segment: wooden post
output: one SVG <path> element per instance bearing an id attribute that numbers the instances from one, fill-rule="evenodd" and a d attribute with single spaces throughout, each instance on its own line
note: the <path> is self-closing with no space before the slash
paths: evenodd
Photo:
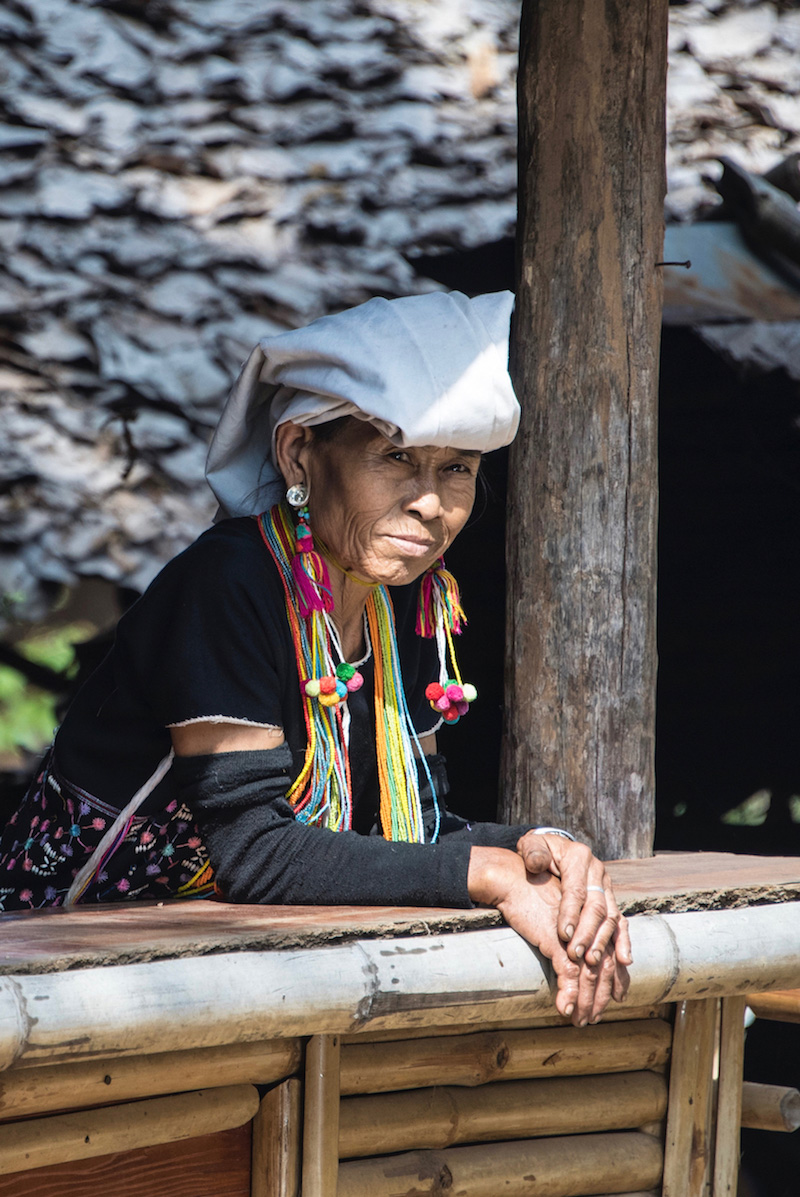
<path id="1" fill-rule="evenodd" d="M 717 1042 L 718 1003 L 716 999 L 681 1002 L 677 1009 L 671 1067 L 663 1181 L 663 1197 L 707 1197 L 712 1174 L 713 1118 L 713 1067 Z"/>
<path id="2" fill-rule="evenodd" d="M 742 1101 L 742 1081 L 744 1057 L 744 1019 L 746 1004 L 746 997 L 722 998 L 721 1007 L 719 1073 L 717 1092 L 717 1106 L 713 1197 L 736 1197 L 738 1187 Z"/>
<path id="3" fill-rule="evenodd" d="M 304 1099 L 305 1110 L 304 1118 L 302 1162 L 302 1197 L 337 1197 L 340 1084 L 339 1079 L 340 1053 L 340 1039 L 338 1035 L 315 1035 L 309 1039 L 306 1052 Z"/>
<path id="4" fill-rule="evenodd" d="M 250 1197 L 298 1197 L 300 1177 L 301 1125 L 301 1082 L 293 1077 L 274 1087 L 263 1098 L 253 1122 L 251 1162 L 251 1184 Z"/>
<path id="5" fill-rule="evenodd" d="M 521 429 L 512 449 L 509 506 L 506 699 L 501 818 L 510 823 L 551 822 L 568 827 L 605 858 L 650 855 L 654 824 L 655 590 L 657 477 L 656 417 L 663 225 L 667 1 L 524 0 L 521 23 L 518 248 L 519 279 L 510 365 L 522 406 Z"/>

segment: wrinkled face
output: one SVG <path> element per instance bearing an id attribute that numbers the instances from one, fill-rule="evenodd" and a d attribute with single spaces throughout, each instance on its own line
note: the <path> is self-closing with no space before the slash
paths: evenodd
<path id="1" fill-rule="evenodd" d="M 310 490 L 309 508 L 313 533 L 321 539 L 340 564 L 363 580 L 390 585 L 404 585 L 418 578 L 440 557 L 465 524 L 473 507 L 480 452 L 428 446 L 399 449 L 367 423 L 350 418 L 330 441 L 311 438 L 304 458 Z"/>

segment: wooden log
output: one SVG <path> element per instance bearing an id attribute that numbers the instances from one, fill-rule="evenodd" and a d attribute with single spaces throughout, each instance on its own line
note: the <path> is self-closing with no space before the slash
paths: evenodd
<path id="1" fill-rule="evenodd" d="M 747 999 L 743 996 L 721 999 L 719 1063 L 719 1072 L 716 1099 L 716 1131 L 714 1149 L 714 1197 L 736 1197 L 739 1171 L 743 1065 L 744 1059 L 744 1019 Z"/>
<path id="2" fill-rule="evenodd" d="M 561 1197 L 650 1188 L 660 1181 L 662 1166 L 662 1149 L 651 1136 L 630 1132 L 572 1137 L 565 1148 L 564 1138 L 545 1139 L 454 1148 L 438 1152 L 418 1152 L 348 1162 L 340 1165 L 338 1197 L 403 1197 L 412 1192 L 418 1197 L 452 1192 L 466 1197 L 542 1197 Z"/>
<path id="3" fill-rule="evenodd" d="M 679 1005 L 676 1017 L 671 1069 L 664 1166 L 663 1197 L 706 1197 L 711 1175 L 711 1146 L 713 1139 L 711 1105 L 713 1089 L 712 1072 L 717 1041 L 717 1025 L 718 1003 L 714 998 L 701 1001 L 684 1002 Z"/>
<path id="4" fill-rule="evenodd" d="M 440 1149 L 460 1144 L 639 1128 L 643 1124 L 661 1118 L 666 1113 L 667 1087 L 664 1078 L 648 1071 L 610 1075 L 496 1083 L 476 1088 L 445 1087 L 345 1098 L 340 1105 L 339 1158 L 351 1158 L 421 1149 Z"/>
<path id="5" fill-rule="evenodd" d="M 302 1197 L 337 1197 L 339 1117 L 339 1070 L 341 1046 L 337 1035 L 315 1035 L 310 1038 L 306 1050 L 302 1170 Z"/>
<path id="6" fill-rule="evenodd" d="M 800 1023 L 800 989 L 795 989 L 748 995 L 748 1004 L 756 1017 L 768 1020 L 796 1023 Z"/>
<path id="7" fill-rule="evenodd" d="M 507 1032 L 513 1030 L 536 1030 L 572 1026 L 571 1021 L 556 1012 L 550 1015 L 534 1016 L 496 1021 L 481 1019 L 479 1025 L 474 1022 L 401 1028 L 376 1031 L 362 1031 L 341 1035 L 342 1048 L 353 1043 L 372 1043 L 473 1034 L 477 1032 Z M 603 1024 L 618 1022 L 631 1022 L 671 1018 L 671 1008 L 667 1004 L 629 1007 L 627 1003 L 621 1006 L 610 1005 L 603 1014 Z"/>
<path id="8" fill-rule="evenodd" d="M 74 1108 L 84 1108 L 145 1097 L 246 1083 L 266 1085 L 287 1077 L 299 1069 L 302 1052 L 299 1039 L 276 1041 L 155 1054 L 151 1056 L 101 1060 L 78 1064 L 55 1065 L 10 1070 L 0 1074 L 0 1119 Z"/>
<path id="9" fill-rule="evenodd" d="M 343 1095 L 384 1092 L 399 1089 L 424 1088 L 437 1085 L 484 1085 L 487 1081 L 634 1071 L 653 1068 L 669 1060 L 673 1029 L 662 1019 L 629 1023 L 601 1024 L 584 1028 L 562 1027 L 535 1031 L 521 1030 L 390 1042 L 378 1044 L 350 1044 L 343 1046 L 341 1058 L 341 1091 Z"/>
<path id="10" fill-rule="evenodd" d="M 267 1093 L 262 1100 L 253 1123 L 251 1165 L 251 1197 L 298 1197 L 300 1179 L 302 1108 L 301 1082 L 293 1078 L 278 1085 Z"/>
<path id="11" fill-rule="evenodd" d="M 657 397 L 661 302 L 660 260 L 663 244 L 667 0 L 618 0 L 610 5 L 588 0 L 526 0 L 522 9 L 519 82 L 519 151 L 518 287 L 510 367 L 523 410 L 520 431 L 511 450 L 507 550 L 508 572 L 505 728 L 501 817 L 507 823 L 529 823 L 544 818 L 571 829 L 603 858 L 650 856 L 654 831 L 655 599 L 657 476 Z"/>
<path id="12" fill-rule="evenodd" d="M 749 1082 L 743 1082 L 742 1091 L 741 1126 L 750 1129 L 761 1129 L 782 1132 L 793 1132 L 800 1127 L 800 1093 L 797 1089 Z"/>
<path id="13" fill-rule="evenodd" d="M 252 1085 L 240 1085 L 121 1105 L 0 1125 L 0 1174 L 25 1171 L 50 1165 L 211 1134 L 243 1125 L 255 1116 L 259 1103 L 257 1090 Z"/>

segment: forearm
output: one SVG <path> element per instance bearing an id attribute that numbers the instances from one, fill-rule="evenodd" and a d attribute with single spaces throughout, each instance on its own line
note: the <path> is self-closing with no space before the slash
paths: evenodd
<path id="1" fill-rule="evenodd" d="M 467 878 L 470 856 L 470 843 L 412 844 L 390 842 L 378 837 L 308 827 L 296 821 L 283 795 L 288 787 L 292 756 L 286 747 L 265 752 L 223 753 L 208 756 L 177 758 L 174 766 L 181 796 L 192 811 L 208 848 L 217 883 L 223 895 L 232 901 L 254 903 L 336 905 L 402 905 L 470 907 Z"/>

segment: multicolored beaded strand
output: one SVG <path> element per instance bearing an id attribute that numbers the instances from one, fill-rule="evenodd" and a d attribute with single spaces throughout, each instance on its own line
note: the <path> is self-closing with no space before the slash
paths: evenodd
<path id="1" fill-rule="evenodd" d="M 347 662 L 333 663 L 332 648 L 341 649 L 325 600 L 327 574 L 305 560 L 300 564 L 307 579 L 317 575 L 322 594 L 314 596 L 311 587 L 304 588 L 304 605 L 309 614 L 300 617 L 296 555 L 312 556 L 307 509 L 300 511 L 302 533 L 296 537 L 298 553 L 292 555 L 294 537 L 290 518 L 284 507 L 278 506 L 258 517 L 262 538 L 273 557 L 283 583 L 286 609 L 301 681 L 307 742 L 304 766 L 286 795 L 300 821 L 339 830 L 352 828 L 351 777 L 349 759 L 349 715 L 345 698 L 364 684 L 360 672 Z M 391 600 L 383 587 L 376 587 L 367 598 L 366 616 L 374 654 L 376 731 L 379 777 L 381 825 L 385 838 L 424 843 L 425 836 L 414 756 L 418 756 L 432 789 L 433 782 L 408 710 L 403 687 Z M 433 839 L 438 835 L 438 814 Z"/>
<path id="2" fill-rule="evenodd" d="M 444 559 L 440 558 L 437 564 L 427 571 L 420 584 L 420 593 L 415 630 L 422 638 L 436 637 L 440 663 L 440 681 L 429 684 L 425 692 L 432 708 L 440 714 L 447 723 L 454 724 L 468 711 L 470 705 L 477 697 L 477 690 L 473 684 L 463 682 L 457 662 L 452 634 L 460 635 L 467 622 L 456 580 L 445 568 Z M 447 661 L 449 656 L 453 676 L 448 676 Z"/>

